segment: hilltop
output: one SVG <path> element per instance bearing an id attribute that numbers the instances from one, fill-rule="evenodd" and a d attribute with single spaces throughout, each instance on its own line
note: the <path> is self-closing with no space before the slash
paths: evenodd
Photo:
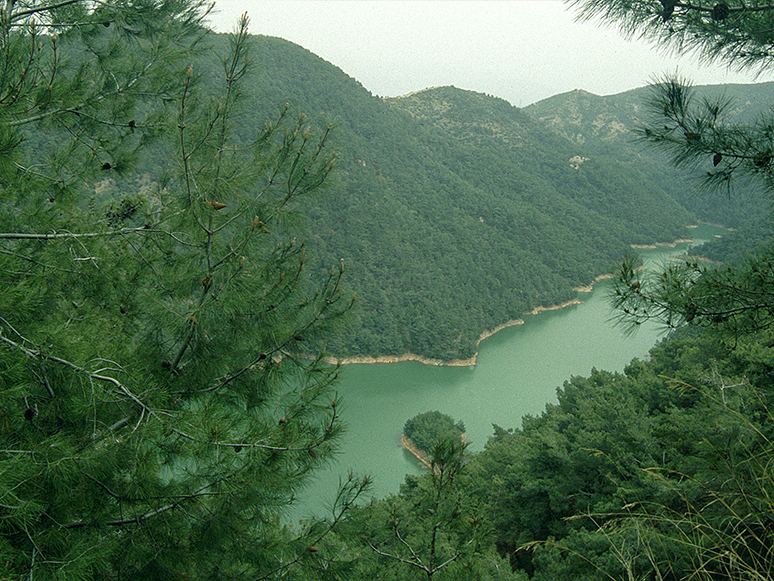
<path id="1" fill-rule="evenodd" d="M 664 154 L 639 142 L 632 130 L 654 122 L 646 106 L 652 89 L 644 87 L 615 95 L 601 96 L 578 90 L 554 96 L 527 107 L 523 111 L 571 142 L 576 143 L 586 154 L 612 157 L 647 176 L 649 180 L 703 220 L 735 228 L 744 227 L 770 211 L 765 196 L 761 196 L 759 190 L 744 188 L 735 191 L 733 198 L 721 193 L 699 192 L 701 172 L 679 172 L 671 168 Z M 729 100 L 728 115 L 731 121 L 754 123 L 763 111 L 768 109 L 774 82 L 760 84 L 699 86 L 694 88 L 695 100 Z"/>

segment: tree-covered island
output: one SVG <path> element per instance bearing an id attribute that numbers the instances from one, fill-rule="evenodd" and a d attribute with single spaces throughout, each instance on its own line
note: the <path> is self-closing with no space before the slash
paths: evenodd
<path id="1" fill-rule="evenodd" d="M 450 416 L 437 411 L 428 411 L 417 415 L 406 421 L 401 437 L 401 443 L 425 468 L 431 468 L 435 448 L 439 442 L 452 441 L 456 443 L 465 443 L 465 426 L 461 420 L 456 421 Z"/>

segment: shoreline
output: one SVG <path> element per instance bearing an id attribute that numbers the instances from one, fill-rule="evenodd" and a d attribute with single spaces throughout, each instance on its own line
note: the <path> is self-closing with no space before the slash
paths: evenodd
<path id="1" fill-rule="evenodd" d="M 412 454 L 425 469 L 429 470 L 431 467 L 431 462 L 429 456 L 424 451 L 417 447 L 415 443 L 403 433 L 401 433 L 401 444 L 405 450 Z"/>
<path id="2" fill-rule="evenodd" d="M 596 282 L 603 280 L 611 279 L 615 276 L 609 273 L 607 274 L 603 274 L 596 276 L 590 284 L 577 287 L 573 289 L 577 292 L 584 293 L 588 293 L 593 292 L 594 287 Z"/>
<path id="3" fill-rule="evenodd" d="M 432 465 L 430 456 L 416 445 L 412 439 L 407 436 L 402 431 L 400 441 L 402 446 L 406 450 L 416 458 L 416 459 L 425 469 L 430 470 Z M 464 444 L 466 441 L 466 434 L 463 433 L 459 436 Z"/>
<path id="4" fill-rule="evenodd" d="M 507 328 L 524 324 L 525 320 L 520 317 L 505 322 L 481 333 L 476 343 L 474 356 L 464 359 L 440 360 L 417 355 L 409 352 L 401 355 L 377 356 L 326 357 L 327 363 L 345 365 L 370 364 L 383 364 L 407 362 L 417 362 L 425 365 L 451 367 L 460 367 L 473 366 L 477 364 L 478 349 L 482 341 Z M 524 314 L 523 316 L 537 315 L 543 312 L 559 310 L 570 306 L 583 304 L 582 300 L 576 298 L 551 306 L 539 306 Z M 634 249 L 645 249 L 672 248 L 684 243 L 692 243 L 695 239 L 689 238 L 685 239 L 677 239 L 670 243 L 664 242 L 647 245 L 629 245 Z M 614 274 L 607 273 L 596 276 L 590 284 L 576 287 L 572 290 L 581 293 L 589 293 L 593 291 L 596 282 L 612 278 Z M 696 225 L 690 225 L 686 228 L 696 228 Z M 723 228 L 721 225 L 706 224 Z"/>
<path id="5" fill-rule="evenodd" d="M 478 348 L 481 342 L 504 329 L 525 324 L 525 320 L 520 317 L 498 325 L 492 329 L 486 330 L 481 333 L 476 343 L 476 353 L 471 357 L 464 359 L 443 360 L 430 358 L 410 353 L 405 353 L 401 355 L 385 356 L 358 356 L 335 358 L 337 357 L 329 357 L 325 360 L 332 364 L 348 365 L 363 364 L 385 364 L 405 362 L 417 362 L 425 365 L 451 367 L 460 367 L 475 366 L 477 362 Z M 580 299 L 575 298 L 556 305 L 545 307 L 539 306 L 524 314 L 524 316 L 538 315 L 543 312 L 559 310 L 570 306 L 584 304 Z M 610 275 L 601 275 L 602 279 Z"/>
<path id="6" fill-rule="evenodd" d="M 673 248 L 682 243 L 691 243 L 694 239 L 678 239 L 671 243 L 640 244 L 632 244 L 629 246 L 633 249 L 645 249 L 649 250 L 661 248 Z"/>

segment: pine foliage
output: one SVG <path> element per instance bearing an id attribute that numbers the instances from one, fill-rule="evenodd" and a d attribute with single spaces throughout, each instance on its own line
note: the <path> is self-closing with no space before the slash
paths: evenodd
<path id="1" fill-rule="evenodd" d="M 640 498 L 622 508 L 630 513 L 602 531 L 620 557 L 628 578 L 743 579 L 769 579 L 772 570 L 771 507 L 770 374 L 763 376 L 751 390 L 748 377 L 729 379 L 722 376 L 713 357 L 712 390 L 674 379 L 675 387 L 713 404 L 715 409 L 707 416 L 718 426 L 699 441 L 709 451 L 707 460 L 681 470 L 655 466 L 646 470 L 667 493 L 677 496 L 668 502 L 657 496 Z M 772 241 L 729 265 L 706 265 L 689 256 L 657 273 L 644 273 L 632 257 L 622 261 L 611 295 L 622 321 L 635 326 L 653 317 L 672 327 L 688 325 L 701 326 L 734 347 L 734 357 L 739 361 L 747 350 L 754 353 L 756 364 L 769 366 L 770 330 L 774 317 L 772 309 Z M 641 139 L 669 153 L 675 165 L 703 171 L 705 187 L 731 193 L 748 184 L 757 184 L 770 192 L 774 183 L 773 142 L 774 117 L 769 110 L 751 123 L 735 123 L 728 120 L 732 101 L 696 99 L 692 88 L 679 78 L 666 78 L 654 84 L 649 104 L 654 120 L 639 130 Z M 738 68 L 770 69 L 774 6 L 769 2 L 747 2 L 578 0 L 581 18 L 598 17 L 617 24 L 628 34 L 639 34 L 682 52 L 697 51 L 704 57 Z"/>
<path id="2" fill-rule="evenodd" d="M 198 71 L 188 65 L 205 31 L 201 24 L 207 8 L 195 2 L 6 2 L 0 23 L 0 285 L 0 576 L 12 578 L 265 578 L 288 575 L 317 555 L 308 548 L 322 540 L 366 484 L 349 478 L 334 522 L 296 531 L 284 530 L 280 519 L 311 471 L 331 457 L 340 428 L 334 389 L 338 369 L 323 362 L 321 335 L 352 305 L 339 289 L 344 265 L 337 263 L 316 287 L 305 272 L 306 251 L 293 226 L 300 200 L 323 184 L 335 161 L 325 148 L 330 128 L 316 129 L 284 107 L 249 141 L 234 138 L 234 116 L 240 101 L 239 82 L 249 71 L 247 19 L 243 18 L 222 61 L 220 96 L 207 100 L 197 90 Z M 164 176 L 131 175 L 132 162 L 142 155 L 157 155 Z M 321 555 L 305 578 L 331 573 Z"/>

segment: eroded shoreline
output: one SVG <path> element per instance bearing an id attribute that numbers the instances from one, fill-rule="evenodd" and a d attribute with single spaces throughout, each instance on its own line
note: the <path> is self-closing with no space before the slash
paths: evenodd
<path id="1" fill-rule="evenodd" d="M 425 469 L 430 470 L 432 467 L 432 460 L 429 454 L 417 446 L 415 442 L 404 433 L 401 433 L 400 442 L 404 449 L 414 456 L 417 460 Z M 465 443 L 467 439 L 465 432 L 460 435 L 461 442 Z"/>
<path id="2" fill-rule="evenodd" d="M 428 454 L 427 454 L 416 445 L 411 438 L 410 438 L 403 433 L 401 435 L 401 443 L 404 448 L 416 458 L 423 467 L 429 470 L 431 467 L 431 460 Z"/>
<path id="3" fill-rule="evenodd" d="M 456 367 L 475 366 L 477 363 L 478 349 L 482 341 L 507 328 L 524 324 L 525 320 L 520 317 L 501 324 L 492 329 L 483 331 L 477 340 L 475 354 L 469 358 L 448 360 L 434 359 L 411 353 L 405 353 L 401 355 L 387 356 L 374 356 L 332 357 L 327 358 L 328 363 L 345 365 L 362 364 L 378 364 L 408 362 L 416 362 L 426 365 Z M 545 307 L 540 306 L 524 314 L 524 316 L 537 315 L 543 312 L 559 310 L 570 306 L 583 304 L 582 300 L 576 298 L 559 304 Z M 678 239 L 670 243 L 657 243 L 650 245 L 629 245 L 634 249 L 644 249 L 671 248 L 684 243 L 693 243 L 694 239 Z M 596 276 L 591 284 L 573 288 L 578 293 L 588 293 L 592 292 L 596 282 L 611 278 L 615 275 L 609 273 Z M 696 228 L 697 226 L 691 225 L 687 228 Z M 722 227 L 722 226 L 712 224 L 713 226 Z M 406 447 L 413 454 L 412 450 Z"/>
<path id="4" fill-rule="evenodd" d="M 343 365 L 362 364 L 377 364 L 407 362 L 412 361 L 427 365 L 456 367 L 475 366 L 477 362 L 478 348 L 482 341 L 507 328 L 524 324 L 525 320 L 521 318 L 510 320 L 480 334 L 476 344 L 476 353 L 469 358 L 463 359 L 444 360 L 429 358 L 411 353 L 394 356 L 361 356 L 336 358 L 332 357 L 328 358 L 329 362 Z M 557 305 L 545 307 L 538 306 L 524 316 L 537 315 L 543 312 L 559 310 L 569 306 L 583 304 L 581 300 L 576 298 Z M 579 289 L 579 292 L 585 292 Z"/>

